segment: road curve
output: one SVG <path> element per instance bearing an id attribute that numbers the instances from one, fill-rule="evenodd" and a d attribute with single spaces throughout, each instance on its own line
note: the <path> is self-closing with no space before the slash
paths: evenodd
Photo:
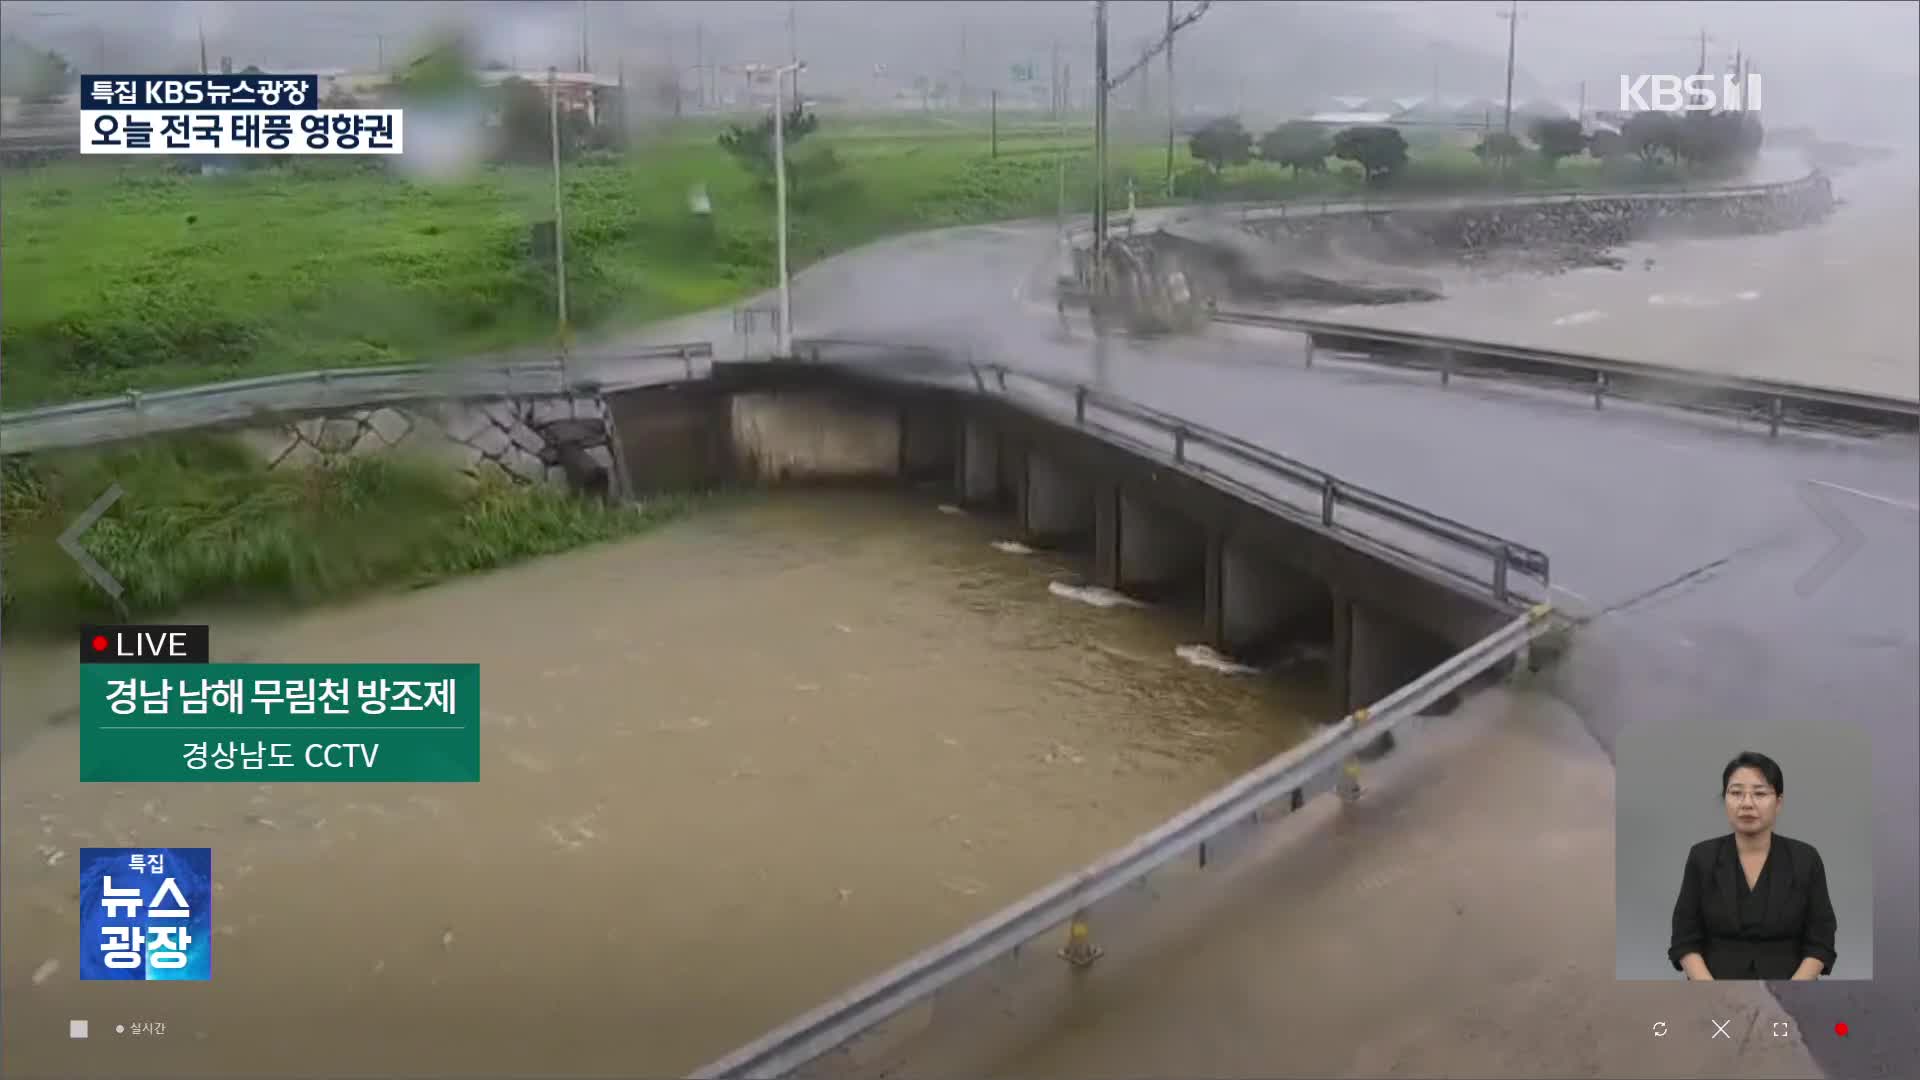
<path id="1" fill-rule="evenodd" d="M 1774 991 L 1801 1032 L 1850 1023 L 1852 1035 L 1807 1044 L 1828 1077 L 1892 1076 L 1920 1055 L 1920 881 L 1911 835 L 1920 810 L 1912 777 L 1920 743 L 1912 718 L 1920 706 L 1920 454 L 1911 439 L 1858 442 L 1790 433 L 1775 441 L 1710 420 L 1621 405 L 1596 414 L 1586 402 L 1538 391 L 1461 379 L 1445 391 L 1419 375 L 1325 362 L 1307 370 L 1298 338 L 1223 330 L 1180 341 L 1094 343 L 1083 330 L 1064 334 L 1045 295 L 1059 249 L 1049 223 L 959 229 L 900 238 L 829 260 L 795 278 L 793 289 L 798 334 L 921 343 L 1097 381 L 1126 396 L 1256 441 L 1385 493 L 1541 548 L 1553 558 L 1561 606 L 1594 616 L 1552 688 L 1603 751 L 1628 722 L 1685 724 L 1690 716 L 1740 716 L 1768 722 L 1843 715 L 1869 729 L 1875 745 L 1875 981 L 1779 986 Z M 1469 1047 L 1433 1057 L 1485 1076 L 1641 1073 L 1633 1058 L 1557 1056 L 1544 1026 L 1534 1052 L 1476 1057 Z M 1669 987 L 1616 985 L 1607 960 L 1569 956 L 1568 985 L 1615 1003 L 1672 1001 Z M 723 358 L 746 345 L 724 312 L 654 327 L 631 342 L 710 338 Z M 1809 492 L 1821 492 L 1862 535 L 1863 545 L 1814 589 L 1803 586 L 1837 541 L 1828 517 L 1810 508 Z M 1759 320 L 1806 321 L 1805 312 L 1770 303 L 1741 310 L 1744 332 Z M 1472 972 L 1477 943 L 1468 935 L 1429 962 Z M 1101 1060 L 1026 1049 L 1059 1070 L 1099 1072 Z M 1566 913 L 1570 934 L 1597 934 L 1610 912 Z M 618 341 L 584 353 L 582 363 L 617 372 Z M 1411 1043 L 1398 1063 L 1350 1063 L 1349 1068 L 1423 1070 Z M 1151 1024 L 1151 1008 L 1114 1018 L 1115 1030 Z M 1166 1039 L 1174 1046 L 1179 1010 L 1167 1008 Z"/>

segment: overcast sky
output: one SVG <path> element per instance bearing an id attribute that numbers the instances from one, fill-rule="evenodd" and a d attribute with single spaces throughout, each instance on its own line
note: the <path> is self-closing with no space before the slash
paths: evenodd
<path id="1" fill-rule="evenodd" d="M 138 0 L 0 0 L 4 29 L 62 49 L 89 71 L 104 57 L 109 68 L 175 68 L 197 64 L 199 26 L 204 26 L 211 54 L 272 69 L 375 68 L 382 52 L 390 66 L 402 61 L 435 25 L 459 24 L 475 34 L 488 57 L 528 68 L 576 67 L 584 18 L 593 69 L 706 62 L 727 65 L 782 59 L 788 52 L 788 4 L 782 0 L 613 2 L 568 0 L 257 2 Z M 1736 47 L 1757 58 L 1766 80 L 1765 108 L 1776 123 L 1816 122 L 1836 132 L 1875 124 L 1911 139 L 1920 123 L 1920 3 L 1773 0 L 1736 2 L 1521 2 L 1517 92 L 1573 101 L 1584 83 L 1595 108 L 1617 98 L 1619 74 L 1691 74 L 1706 31 L 1709 68 L 1718 72 Z M 1313 94 L 1421 94 L 1438 82 L 1443 93 L 1497 97 L 1503 92 L 1508 4 L 1486 0 L 1308 0 L 1298 3 L 1223 0 L 1180 41 L 1182 99 L 1191 106 L 1232 107 L 1272 102 L 1291 109 Z M 1091 79 L 1091 5 L 1083 0 L 804 0 L 792 6 L 794 43 L 810 65 L 810 86 L 847 91 L 910 83 L 915 75 L 1011 90 L 1013 63 L 1035 62 L 1043 80 L 1056 42 L 1077 86 Z M 1111 6 L 1111 42 L 1116 70 L 1164 24 L 1166 5 L 1158 0 L 1117 0 Z"/>

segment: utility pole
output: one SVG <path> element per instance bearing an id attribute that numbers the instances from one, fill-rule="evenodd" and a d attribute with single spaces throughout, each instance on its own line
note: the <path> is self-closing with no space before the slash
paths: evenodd
<path id="1" fill-rule="evenodd" d="M 774 166 L 776 177 L 776 214 L 779 310 L 777 330 L 777 347 L 779 358 L 790 358 L 792 354 L 790 281 L 788 265 L 787 188 L 784 156 L 785 80 L 790 74 L 795 78 L 797 103 L 798 74 L 806 67 L 801 61 L 795 60 L 785 66 L 749 65 L 744 68 L 749 84 L 756 75 L 771 74 L 775 84 L 773 136 Z"/>
<path id="2" fill-rule="evenodd" d="M 1587 110 L 1586 106 L 1587 96 L 1587 82 L 1583 79 L 1580 84 L 1580 92 L 1578 122 L 1584 132 Z"/>
<path id="3" fill-rule="evenodd" d="M 1505 102 L 1503 124 L 1503 132 L 1510 136 L 1512 123 L 1513 93 L 1518 16 L 1517 0 L 1510 0 L 1509 12 L 1499 15 L 1509 21 L 1509 41 L 1507 53 Z"/>
<path id="4" fill-rule="evenodd" d="M 1065 110 L 1055 113 L 1058 147 L 1056 154 L 1057 192 L 1056 232 L 1060 236 L 1064 236 L 1066 202 L 1065 195 L 1066 125 Z"/>
<path id="5" fill-rule="evenodd" d="M 665 34 L 668 70 L 673 74 L 673 115 L 676 120 L 683 116 L 683 91 L 682 72 L 677 64 L 675 34 L 670 27 Z"/>
<path id="6" fill-rule="evenodd" d="M 1059 44 L 1057 38 L 1052 44 L 1050 59 L 1050 78 L 1049 82 L 1050 98 L 1050 115 L 1057 121 L 1062 113 L 1060 91 L 1060 69 Z"/>
<path id="7" fill-rule="evenodd" d="M 1095 53 L 1096 96 L 1095 105 L 1095 193 L 1093 217 L 1093 291 L 1096 301 L 1104 297 L 1106 276 L 1105 255 L 1107 236 L 1106 191 L 1107 156 L 1107 111 L 1110 86 L 1108 78 L 1108 0 L 1097 0 L 1095 7 L 1096 30 Z"/>
<path id="8" fill-rule="evenodd" d="M 1096 105 L 1094 241 L 1094 285 L 1097 296 L 1105 293 L 1105 257 L 1107 223 L 1106 188 L 1108 157 L 1107 119 L 1109 93 L 1130 78 L 1145 70 L 1160 51 L 1171 47 L 1174 34 L 1197 21 L 1212 5 L 1213 0 L 1202 0 L 1186 15 L 1174 20 L 1169 26 L 1167 34 L 1147 50 L 1129 67 L 1117 77 L 1108 77 L 1107 13 L 1109 0 L 1096 0 Z"/>
<path id="9" fill-rule="evenodd" d="M 1140 75 L 1140 98 L 1139 109 L 1143 118 L 1151 110 L 1150 68 L 1142 68 Z"/>
<path id="10" fill-rule="evenodd" d="M 970 105 L 970 91 L 968 79 L 968 26 L 963 22 L 960 37 L 960 58 L 958 76 L 958 93 L 960 106 L 963 111 Z"/>
<path id="11" fill-rule="evenodd" d="M 199 51 L 200 72 L 204 75 L 208 73 L 208 67 L 206 43 L 203 20 L 197 20 Z"/>
<path id="12" fill-rule="evenodd" d="M 803 100 L 800 92 L 799 73 L 802 68 L 799 63 L 797 49 L 797 6 L 794 0 L 789 0 L 787 19 L 787 30 L 789 41 L 789 66 L 793 68 L 792 75 L 794 83 L 794 98 L 797 105 Z M 778 99 L 780 87 L 776 87 L 776 99 Z"/>
<path id="13" fill-rule="evenodd" d="M 990 94 L 990 156 L 997 159 L 998 153 L 997 104 L 997 89 L 991 89 Z"/>
<path id="14" fill-rule="evenodd" d="M 550 138 L 552 161 L 555 221 L 554 226 L 557 296 L 557 325 L 563 386 L 568 384 L 567 369 L 569 342 L 564 235 L 557 81 L 557 70 L 550 66 L 548 73 L 548 92 L 550 108 Z"/>
<path id="15" fill-rule="evenodd" d="M 1697 74 L 1704 76 L 1706 69 L 1706 55 L 1708 36 L 1706 28 L 1702 27 L 1699 33 L 1699 54 Z"/>
<path id="16" fill-rule="evenodd" d="M 1166 11 L 1166 33 L 1168 43 L 1166 53 L 1166 80 L 1167 136 L 1165 163 L 1165 196 L 1171 200 L 1174 192 L 1174 162 L 1177 120 L 1174 78 L 1174 57 L 1172 40 L 1174 35 L 1174 0 L 1167 0 Z"/>
<path id="17" fill-rule="evenodd" d="M 580 22 L 580 48 L 579 53 L 580 69 L 582 73 L 590 72 L 588 34 L 588 0 L 580 0 L 579 6 Z"/>

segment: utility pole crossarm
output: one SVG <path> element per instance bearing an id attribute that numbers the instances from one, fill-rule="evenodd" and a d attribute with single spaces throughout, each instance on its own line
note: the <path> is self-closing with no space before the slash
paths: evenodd
<path id="1" fill-rule="evenodd" d="M 1109 91 L 1117 88 L 1128 79 L 1142 70 L 1159 54 L 1169 48 L 1175 34 L 1199 20 L 1213 4 L 1213 0 L 1201 0 L 1194 9 L 1170 24 L 1164 36 L 1144 53 L 1128 68 L 1119 75 L 1109 79 L 1106 86 Z"/>

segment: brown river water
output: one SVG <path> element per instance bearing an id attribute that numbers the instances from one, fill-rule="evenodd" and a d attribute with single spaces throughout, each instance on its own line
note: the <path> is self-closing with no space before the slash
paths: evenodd
<path id="1" fill-rule="evenodd" d="M 5 948 L 0 970 L 8 1075 L 666 1075 L 691 1069 L 1140 834 L 1299 738 L 1332 707 L 1318 687 L 1199 669 L 1174 655 L 1198 630 L 1175 614 L 1083 604 L 1048 591 L 1074 570 L 1056 558 L 996 550 L 1005 523 L 940 511 L 930 499 L 870 493 L 792 493 L 718 503 L 646 536 L 421 590 L 278 618 L 215 619 L 214 659 L 476 661 L 483 665 L 483 781 L 468 785 L 79 785 L 74 647 L 9 642 L 4 673 L 6 744 L 0 852 Z M 77 980 L 76 847 L 143 844 L 213 848 L 216 882 L 212 980 L 162 985 Z M 163 1035 L 114 1035 L 114 1025 L 162 1021 Z M 69 1040 L 68 1019 L 89 1019 L 92 1038 Z"/>

